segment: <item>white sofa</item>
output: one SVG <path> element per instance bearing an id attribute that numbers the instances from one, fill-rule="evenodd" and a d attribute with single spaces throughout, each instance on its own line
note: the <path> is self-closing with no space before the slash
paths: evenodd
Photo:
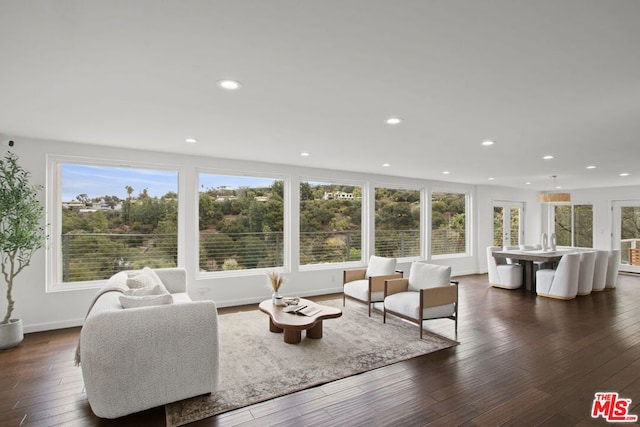
<path id="1" fill-rule="evenodd" d="M 173 298 L 173 303 L 153 306 L 123 309 L 120 300 L 123 293 L 118 291 L 99 292 L 82 328 L 79 347 L 79 355 L 88 400 L 92 410 L 98 417 L 115 418 L 168 403 L 215 391 L 218 383 L 218 336 L 217 307 L 214 301 L 191 301 L 186 290 L 186 271 L 180 268 L 153 269 Z M 105 288 L 127 288 L 127 278 L 137 273 L 132 271 L 117 273 L 109 279 Z"/>

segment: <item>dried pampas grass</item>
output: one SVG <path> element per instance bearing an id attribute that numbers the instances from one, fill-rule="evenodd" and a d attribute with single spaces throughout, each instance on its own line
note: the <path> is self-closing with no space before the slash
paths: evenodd
<path id="1" fill-rule="evenodd" d="M 276 271 L 271 271 L 267 273 L 270 285 L 274 292 L 278 292 L 280 288 L 284 281 L 284 276 L 280 273 Z"/>

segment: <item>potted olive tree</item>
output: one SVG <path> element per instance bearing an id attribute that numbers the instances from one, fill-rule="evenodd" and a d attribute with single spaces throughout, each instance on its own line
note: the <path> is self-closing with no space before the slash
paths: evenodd
<path id="1" fill-rule="evenodd" d="M 0 244 L 1 272 L 6 286 L 7 312 L 0 324 L 0 349 L 7 349 L 18 345 L 23 339 L 22 319 L 11 319 L 14 308 L 14 301 L 12 297 L 12 292 L 15 278 L 23 269 L 29 265 L 34 252 L 43 247 L 45 240 L 45 231 L 42 222 L 44 211 L 43 205 L 37 198 L 37 193 L 42 187 L 29 184 L 30 173 L 19 165 L 17 156 L 11 152 L 7 152 L 6 156 L 0 160 Z"/>

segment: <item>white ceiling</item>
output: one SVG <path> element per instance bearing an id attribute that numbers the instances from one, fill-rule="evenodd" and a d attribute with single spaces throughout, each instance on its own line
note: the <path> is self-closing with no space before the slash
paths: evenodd
<path id="1" fill-rule="evenodd" d="M 256 0 L 252 1 L 64 0 L 48 1 L 0 0 L 0 134 L 23 136 L 227 158 L 244 159 L 410 177 L 548 190 L 554 174 L 564 189 L 640 184 L 640 0 L 425 0 L 403 1 L 373 0 Z M 217 79 L 232 78 L 243 82 L 242 89 L 232 93 L 216 87 Z M 383 121 L 394 114 L 405 119 L 401 125 L 389 126 Z M 479 145 L 485 138 L 497 141 L 491 148 Z M 186 136 L 199 139 L 197 144 L 184 143 Z M 556 156 L 554 160 L 541 160 L 546 153 Z M 313 153 L 309 158 L 300 157 L 301 150 Z"/>

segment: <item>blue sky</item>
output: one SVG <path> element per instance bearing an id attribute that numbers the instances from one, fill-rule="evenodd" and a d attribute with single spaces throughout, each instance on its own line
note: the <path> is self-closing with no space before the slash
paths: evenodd
<path id="1" fill-rule="evenodd" d="M 150 197 L 160 197 L 171 191 L 178 192 L 178 172 L 170 171 L 140 169 L 125 167 L 113 167 L 89 165 L 65 164 L 62 167 L 62 201 L 74 200 L 79 194 L 87 194 L 89 198 L 95 198 L 113 194 L 121 199 L 126 199 L 128 195 L 125 186 L 131 186 L 134 190 L 132 195 L 136 196 L 147 187 Z"/>
<path id="2" fill-rule="evenodd" d="M 170 171 L 91 165 L 69 164 L 62 164 L 62 201 L 70 201 L 74 199 L 80 194 L 87 194 L 90 199 L 111 195 L 117 196 L 121 199 L 127 199 L 126 185 L 134 188 L 133 194 L 134 198 L 146 188 L 150 197 L 160 197 L 171 191 L 178 193 L 178 172 Z M 200 174 L 200 190 L 225 186 L 230 188 L 241 187 L 267 187 L 272 185 L 275 179 L 205 174 Z"/>
<path id="3" fill-rule="evenodd" d="M 261 178 L 237 176 L 231 176 L 207 174 L 200 174 L 199 191 L 205 191 L 211 188 L 217 188 L 223 186 L 230 188 L 247 187 L 255 187 L 262 188 L 271 186 L 276 179 L 270 178 Z"/>

